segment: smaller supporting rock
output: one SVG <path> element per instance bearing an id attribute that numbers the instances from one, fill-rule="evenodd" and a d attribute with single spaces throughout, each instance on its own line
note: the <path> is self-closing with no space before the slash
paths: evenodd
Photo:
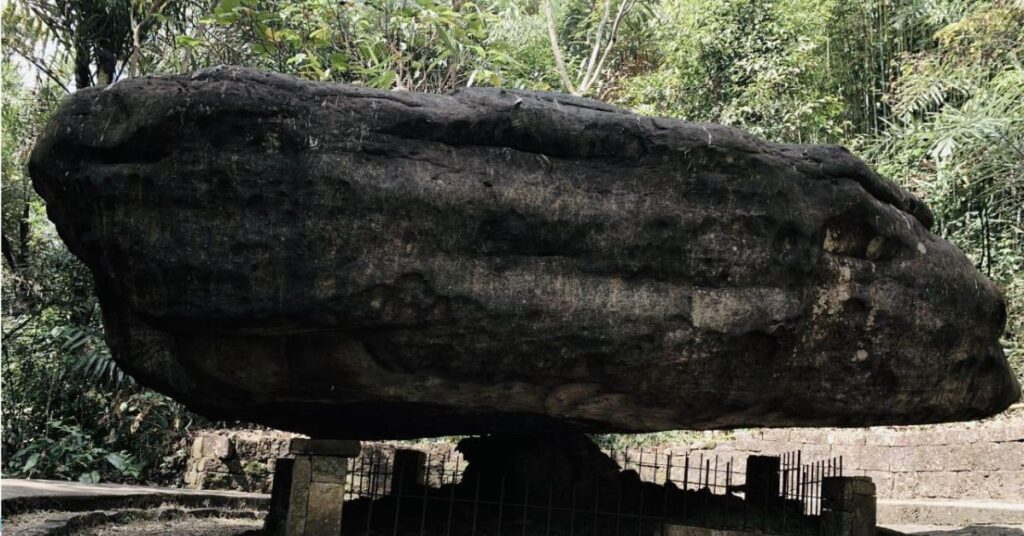
<path id="1" fill-rule="evenodd" d="M 822 527 L 825 534 L 834 534 L 838 536 L 876 536 L 876 505 L 875 486 L 869 477 L 825 477 L 822 482 Z"/>
<path id="2" fill-rule="evenodd" d="M 410 449 L 396 449 L 394 453 L 391 490 L 393 494 L 400 490 L 409 490 L 421 486 L 427 485 L 425 472 L 427 459 L 426 452 Z"/>
<path id="3" fill-rule="evenodd" d="M 780 458 L 776 456 L 751 456 L 747 458 L 746 481 L 745 489 L 747 498 L 753 505 L 772 504 L 779 498 L 780 480 Z"/>
<path id="4" fill-rule="evenodd" d="M 283 458 L 278 460 L 271 502 L 271 508 L 265 527 L 266 534 L 288 536 L 308 536 L 332 534 L 340 534 L 348 458 L 357 457 L 361 449 L 358 441 L 304 439 L 296 438 L 291 443 L 292 459 Z"/>

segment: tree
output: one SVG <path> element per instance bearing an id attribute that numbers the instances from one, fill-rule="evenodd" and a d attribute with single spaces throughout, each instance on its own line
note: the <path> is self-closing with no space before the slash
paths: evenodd
<path id="1" fill-rule="evenodd" d="M 620 27 L 625 19 L 637 6 L 637 0 L 603 0 L 593 7 L 595 12 L 599 10 L 601 14 L 588 44 L 589 53 L 582 59 L 576 74 L 572 76 L 566 66 L 558 35 L 552 0 L 541 0 L 546 20 L 547 32 L 557 71 L 564 90 L 571 94 L 579 96 L 588 94 L 600 79 L 609 56 L 615 46 Z"/>
<path id="2" fill-rule="evenodd" d="M 106 85 L 118 79 L 127 66 L 130 76 L 139 75 L 139 63 L 144 42 L 156 26 L 167 19 L 165 11 L 174 4 L 169 0 L 21 0 L 12 3 L 5 12 L 5 30 L 15 30 L 11 39 L 5 39 L 5 45 L 45 73 L 56 83 L 68 90 L 61 64 L 70 59 L 75 87 L 80 89 L 94 85 Z"/>

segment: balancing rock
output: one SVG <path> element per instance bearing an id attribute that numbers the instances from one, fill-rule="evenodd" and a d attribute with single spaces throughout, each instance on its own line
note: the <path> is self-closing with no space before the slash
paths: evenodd
<path id="1" fill-rule="evenodd" d="M 1021 394 L 999 342 L 1007 314 L 1002 294 L 956 247 L 928 232 L 933 218 L 927 206 L 838 146 L 772 144 L 730 127 L 641 116 L 595 101 L 551 93 L 472 88 L 445 95 L 381 91 L 342 84 L 310 82 L 254 70 L 221 67 L 181 76 L 138 78 L 75 93 L 57 111 L 31 157 L 30 172 L 61 237 L 94 274 L 110 346 L 118 364 L 135 378 L 212 417 L 242 419 L 325 438 L 387 438 L 572 429 L 589 433 L 762 426 L 907 424 L 976 418 L 1000 412 Z"/>

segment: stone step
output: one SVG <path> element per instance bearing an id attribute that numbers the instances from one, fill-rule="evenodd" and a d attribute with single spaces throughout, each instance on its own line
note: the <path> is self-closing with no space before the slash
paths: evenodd
<path id="1" fill-rule="evenodd" d="M 879 500 L 877 505 L 878 525 L 932 525 L 961 526 L 979 524 L 1024 524 L 1024 503 L 960 500 Z"/>

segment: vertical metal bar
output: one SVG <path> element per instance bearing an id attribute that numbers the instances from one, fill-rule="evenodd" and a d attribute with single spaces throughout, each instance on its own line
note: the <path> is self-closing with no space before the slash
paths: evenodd
<path id="1" fill-rule="evenodd" d="M 811 465 L 809 494 L 810 492 L 811 515 L 817 515 L 817 503 L 816 484 L 817 462 L 813 462 Z"/>
<path id="2" fill-rule="evenodd" d="M 814 516 L 817 507 L 814 503 L 814 474 L 816 471 L 816 462 L 811 462 L 809 467 L 810 471 L 807 476 L 807 504 L 810 516 Z"/>
<path id="3" fill-rule="evenodd" d="M 731 486 L 732 463 L 732 459 L 730 456 L 730 461 L 726 462 L 725 489 L 723 504 L 723 521 L 727 522 L 730 517 L 731 509 L 729 500 L 728 500 L 731 495 L 729 491 Z"/>
<path id="4" fill-rule="evenodd" d="M 744 483 L 743 510 L 743 529 L 744 531 L 748 528 L 749 514 L 749 507 L 751 498 L 749 492 L 749 483 L 745 478 Z"/>
<path id="5" fill-rule="evenodd" d="M 802 475 L 802 468 L 798 463 L 796 470 L 794 488 L 794 497 L 801 505 L 800 511 L 802 517 L 805 514 L 803 510 L 802 491 L 803 482 Z M 799 461 L 799 455 L 798 458 Z"/>
<path id="6" fill-rule="evenodd" d="M 719 487 L 718 482 L 718 473 L 719 457 L 717 454 L 715 457 L 714 472 L 714 476 L 712 484 L 711 491 L 714 494 Z"/>
<path id="7" fill-rule="evenodd" d="M 689 488 L 688 481 L 690 460 L 689 459 L 689 453 L 688 451 L 684 459 L 684 476 L 683 497 L 682 516 L 684 520 L 687 518 L 687 499 Z"/>
<path id="8" fill-rule="evenodd" d="M 821 468 L 819 478 L 819 515 L 823 510 L 823 482 L 825 477 L 826 469 L 826 462 L 822 460 L 821 464 Z"/>
<path id="9" fill-rule="evenodd" d="M 370 488 L 370 496 L 367 508 L 367 517 L 365 535 L 369 536 L 371 528 L 372 518 L 372 513 L 374 502 L 376 498 L 375 493 L 376 492 L 375 488 Z M 370 463 L 372 472 L 373 460 L 371 457 Z"/>
<path id="10" fill-rule="evenodd" d="M 731 456 L 729 462 L 727 462 L 726 471 L 725 495 L 729 495 L 732 487 L 732 469 L 733 459 Z"/>
<path id="11" fill-rule="evenodd" d="M 426 473 L 426 480 L 423 487 L 421 511 L 420 536 L 424 536 L 425 532 L 425 523 L 428 498 L 428 491 L 430 488 L 431 455 L 429 452 L 427 456 L 425 475 Z"/>
<path id="12" fill-rule="evenodd" d="M 787 518 L 786 514 L 787 506 L 787 499 L 786 492 L 787 494 L 786 479 L 786 469 L 783 472 L 783 491 L 781 500 L 782 516 L 782 530 L 781 534 L 786 535 L 786 526 Z"/>
<path id="13" fill-rule="evenodd" d="M 673 453 L 670 451 L 667 455 L 667 459 L 666 478 L 665 482 L 666 484 L 672 481 L 673 457 Z"/>
<path id="14" fill-rule="evenodd" d="M 704 456 L 703 451 L 700 455 L 697 466 L 697 474 L 698 478 L 697 485 L 698 492 L 701 488 L 701 482 L 704 464 Z"/>
<path id="15" fill-rule="evenodd" d="M 802 451 L 798 450 L 797 453 L 796 467 L 797 473 L 796 472 L 797 481 L 796 498 L 801 501 L 801 514 L 805 514 L 803 507 L 803 500 L 801 497 L 801 488 L 802 476 L 801 472 L 802 464 Z"/>
<path id="16" fill-rule="evenodd" d="M 500 488 L 498 506 L 497 528 L 496 532 L 496 536 L 501 536 L 502 522 L 503 510 L 504 506 L 505 490 L 505 475 L 502 475 L 500 483 Z"/>
<path id="17" fill-rule="evenodd" d="M 807 515 L 806 502 L 806 481 L 805 468 L 801 465 L 799 467 L 799 471 L 797 475 L 798 481 L 797 485 L 798 487 L 797 492 L 801 507 L 801 511 L 802 515 Z"/>
<path id="18" fill-rule="evenodd" d="M 705 527 L 707 526 L 708 522 L 709 498 L 711 493 L 711 489 L 708 481 L 710 474 L 711 462 L 709 458 L 706 462 L 705 471 L 705 486 L 709 492 L 704 494 L 703 522 Z M 717 454 L 716 456 L 716 465 L 717 463 Z"/>
<path id="19" fill-rule="evenodd" d="M 790 453 L 786 452 L 782 466 L 782 504 L 785 504 L 785 500 L 790 492 Z"/>
<path id="20" fill-rule="evenodd" d="M 644 452 L 643 448 L 639 449 L 638 472 L 638 476 L 642 483 L 643 479 L 643 470 L 644 466 L 643 464 L 644 456 Z"/>
<path id="21" fill-rule="evenodd" d="M 819 535 L 823 534 L 824 524 L 821 522 L 823 517 L 822 514 L 822 486 L 824 462 L 819 462 L 818 466 L 818 481 L 817 506 L 819 521 Z"/>
<path id="22" fill-rule="evenodd" d="M 638 522 L 637 535 L 642 536 L 643 532 L 644 510 L 644 502 L 645 496 L 643 487 L 643 483 L 641 481 L 639 488 L 639 501 L 638 518 Z"/>
<path id="23" fill-rule="evenodd" d="M 808 481 L 807 485 L 808 507 L 808 514 L 812 516 L 816 514 L 814 500 L 814 470 L 815 464 L 813 462 L 808 465 Z"/>
<path id="24" fill-rule="evenodd" d="M 549 484 L 548 503 L 547 518 L 546 525 L 546 529 L 545 534 L 548 535 L 550 534 L 551 526 L 551 521 L 553 506 L 553 490 L 554 492 L 553 482 Z"/>
<path id="25" fill-rule="evenodd" d="M 366 463 L 366 456 L 362 454 L 359 458 L 360 464 L 360 469 L 358 475 L 358 480 L 359 480 L 357 488 L 358 490 L 358 496 L 365 496 L 365 483 L 366 473 L 365 469 Z"/>
<path id="26" fill-rule="evenodd" d="M 445 531 L 446 536 L 450 536 L 453 513 L 453 509 L 455 501 L 455 472 L 457 469 L 457 463 L 452 470 L 452 480 L 449 484 L 450 488 L 449 505 L 447 516 L 446 530 Z M 443 467 L 441 471 L 444 471 Z"/>
<path id="27" fill-rule="evenodd" d="M 838 476 L 842 477 L 843 475 L 843 457 L 841 454 L 839 457 L 839 474 Z"/>
<path id="28" fill-rule="evenodd" d="M 660 524 L 660 532 L 661 536 L 665 536 L 666 528 L 666 523 L 668 504 L 668 487 L 667 485 L 668 481 L 666 478 L 666 484 L 662 486 L 662 490 L 663 496 L 661 517 Z"/>
<path id="29" fill-rule="evenodd" d="M 399 479 L 398 486 L 393 527 L 393 536 L 397 536 L 400 514 L 400 509 L 404 484 L 406 467 L 403 465 L 398 475 Z"/>
<path id="30" fill-rule="evenodd" d="M 576 508 L 577 486 L 576 484 L 573 484 L 571 492 L 570 520 L 570 525 L 569 536 L 573 536 L 574 532 L 575 518 Z"/>

